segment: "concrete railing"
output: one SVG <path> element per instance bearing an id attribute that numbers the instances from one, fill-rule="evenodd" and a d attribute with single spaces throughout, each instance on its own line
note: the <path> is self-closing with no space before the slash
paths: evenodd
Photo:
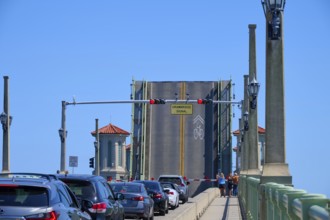
<path id="1" fill-rule="evenodd" d="M 173 220 L 195 220 L 199 219 L 206 210 L 207 208 L 216 197 L 219 197 L 219 189 L 214 187 L 206 190 L 196 196 L 192 198 L 189 198 L 189 202 L 184 204 L 184 206 L 185 206 L 183 210 L 180 210 L 180 213 L 174 217 L 173 216 Z"/>
<path id="2" fill-rule="evenodd" d="M 260 213 L 259 207 L 266 207 L 264 211 L 266 212 L 267 220 L 291 220 L 289 219 L 305 220 L 309 219 L 316 220 L 330 220 L 330 199 L 322 194 L 310 194 L 303 190 L 293 188 L 293 187 L 275 183 L 272 182 L 264 184 L 260 184 L 260 180 L 256 178 L 241 175 L 239 187 L 239 198 L 248 219 L 259 219 Z M 266 202 L 266 206 L 261 206 L 260 193 L 265 193 Z"/>

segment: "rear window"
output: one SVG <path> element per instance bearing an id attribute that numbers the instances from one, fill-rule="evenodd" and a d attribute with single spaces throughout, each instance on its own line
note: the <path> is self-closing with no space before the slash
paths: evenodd
<path id="1" fill-rule="evenodd" d="M 87 199 L 92 200 L 95 198 L 96 194 L 95 188 L 94 187 L 92 183 L 88 181 L 80 181 L 74 180 L 64 179 L 61 181 L 65 182 L 74 193 L 78 199 Z"/>
<path id="2" fill-rule="evenodd" d="M 35 207 L 41 207 L 48 206 L 48 191 L 46 188 L 40 187 L 29 186 L 9 185 L 0 185 L 0 206 L 14 206 Z"/>
<path id="3" fill-rule="evenodd" d="M 129 185 L 119 184 L 115 184 L 110 186 L 112 187 L 112 188 L 114 192 L 129 193 L 140 193 L 141 191 L 141 187 L 138 185 Z"/>
<path id="4" fill-rule="evenodd" d="M 159 182 L 170 182 L 178 184 L 176 185 L 181 185 L 181 183 L 182 183 L 180 178 L 176 177 L 160 177 L 159 180 Z"/>

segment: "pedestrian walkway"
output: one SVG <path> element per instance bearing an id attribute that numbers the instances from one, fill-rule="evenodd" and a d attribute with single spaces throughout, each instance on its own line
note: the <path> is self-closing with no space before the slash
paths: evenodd
<path id="1" fill-rule="evenodd" d="M 243 219 L 241 215 L 241 209 L 240 211 L 239 201 L 237 197 L 216 197 L 213 201 L 208 207 L 205 212 L 201 217 L 200 220 L 236 220 Z"/>

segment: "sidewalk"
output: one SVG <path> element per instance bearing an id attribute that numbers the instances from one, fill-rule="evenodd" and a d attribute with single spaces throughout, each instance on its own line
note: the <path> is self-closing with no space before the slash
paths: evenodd
<path id="1" fill-rule="evenodd" d="M 227 220 L 225 219 L 236 220 L 243 219 L 241 215 L 241 212 L 238 199 L 237 197 L 228 197 L 224 198 L 216 197 L 213 201 L 208 207 L 205 212 L 201 217 L 200 220 Z"/>

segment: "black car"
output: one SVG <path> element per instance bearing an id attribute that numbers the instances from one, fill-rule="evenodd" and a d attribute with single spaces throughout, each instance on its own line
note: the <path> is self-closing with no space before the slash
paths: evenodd
<path id="1" fill-rule="evenodd" d="M 125 218 L 124 211 L 123 207 L 118 200 L 122 199 L 120 193 L 116 198 L 114 193 L 108 184 L 105 177 L 88 174 L 58 174 L 58 178 L 67 184 L 76 195 L 78 199 L 85 199 L 90 201 L 93 203 L 92 207 L 87 210 L 93 220 L 122 220 Z"/>
<path id="2" fill-rule="evenodd" d="M 74 194 L 67 185 L 58 179 L 55 175 L 51 175 L 36 173 L 0 173 L 0 219 L 40 219 L 40 220 L 44 219 L 65 220 L 69 219 L 80 220 L 89 220 L 91 219 L 90 215 L 85 211 L 92 206 L 91 202 L 85 200 L 81 200 L 81 205 Z"/>
<path id="3" fill-rule="evenodd" d="M 153 199 L 149 196 L 147 191 L 145 188 L 144 184 L 140 183 L 132 182 L 111 182 L 110 185 L 115 193 L 121 193 L 124 195 L 124 199 L 120 201 L 124 207 L 125 213 L 125 217 L 138 218 L 149 219 L 153 219 L 154 215 L 154 203 Z"/>
<path id="4" fill-rule="evenodd" d="M 149 195 L 154 201 L 154 212 L 158 212 L 162 215 L 166 215 L 164 214 L 168 213 L 169 207 L 169 200 L 168 196 L 166 192 L 158 181 L 144 180 L 136 180 L 133 182 L 139 182 L 144 184 L 147 191 Z"/>

